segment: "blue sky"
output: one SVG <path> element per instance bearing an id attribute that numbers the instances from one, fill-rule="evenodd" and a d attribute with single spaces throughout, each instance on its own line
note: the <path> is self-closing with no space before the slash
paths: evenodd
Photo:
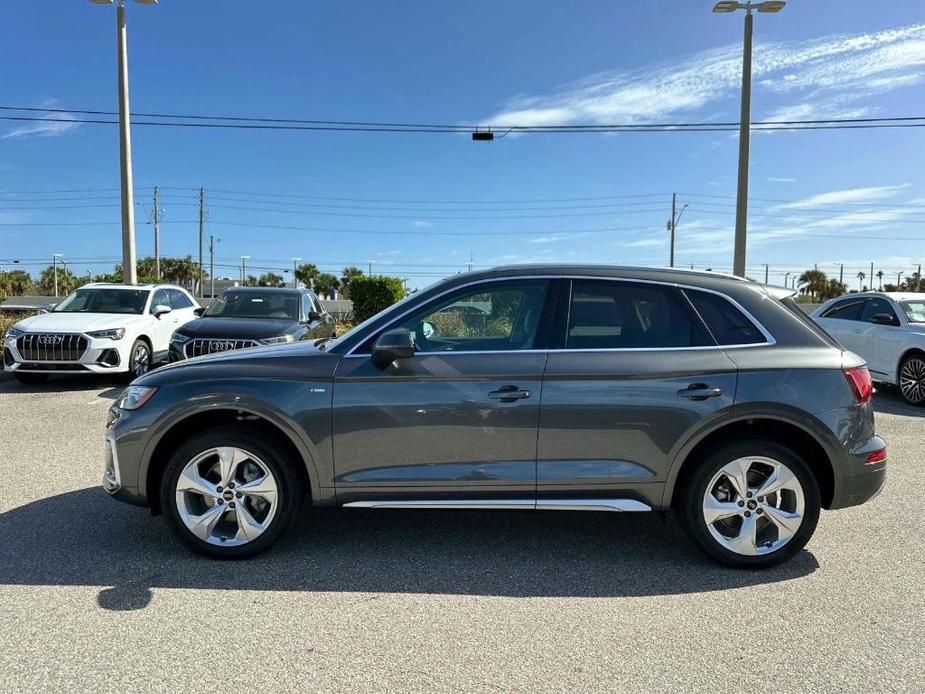
<path id="1" fill-rule="evenodd" d="M 207 188 L 208 232 L 221 238 L 216 262 L 233 266 L 244 253 L 254 268 L 285 268 L 296 255 L 329 271 L 374 259 L 376 271 L 408 275 L 411 287 L 463 269 L 471 251 L 477 267 L 513 262 L 550 261 L 667 264 L 667 221 L 673 191 L 688 207 L 678 227 L 677 264 L 730 269 L 738 140 L 733 133 L 513 135 L 485 144 L 462 135 L 271 132 L 134 127 L 133 131 L 139 255 L 152 252 L 148 212 L 152 186 L 163 187 L 162 254 L 197 255 L 196 188 Z M 550 124 L 738 120 L 742 15 L 712 15 L 712 2 L 498 2 L 439 3 L 162 1 L 157 7 L 128 4 L 132 109 L 141 112 L 439 123 Z M 749 274 L 761 278 L 768 262 L 773 282 L 813 264 L 837 277 L 840 262 L 851 279 L 871 262 L 888 273 L 911 272 L 925 255 L 925 175 L 921 166 L 925 129 L 757 133 L 752 136 Z M 753 120 L 925 115 L 925 5 L 919 2 L 872 3 L 860 0 L 792 0 L 781 14 L 755 18 Z M 118 134 L 112 125 L 0 123 L 0 262 L 19 257 L 23 266 L 60 251 L 80 274 L 107 270 L 119 259 Z M 0 105 L 115 110 L 115 9 L 75 0 L 9 3 L 0 26 L 4 63 Z"/>

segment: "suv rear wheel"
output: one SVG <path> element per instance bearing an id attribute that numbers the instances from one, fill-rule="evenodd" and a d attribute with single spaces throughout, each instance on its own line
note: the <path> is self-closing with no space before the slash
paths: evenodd
<path id="1" fill-rule="evenodd" d="M 821 498 L 817 482 L 807 464 L 793 451 L 772 441 L 756 439 L 727 444 L 714 451 L 700 463 L 681 492 L 679 511 L 680 519 L 697 544 L 711 557 L 731 567 L 766 568 L 789 560 L 805 546 L 815 529 L 821 506 Z"/>
<path id="2" fill-rule="evenodd" d="M 236 427 L 220 426 L 198 434 L 176 450 L 168 463 L 161 483 L 161 506 L 175 535 L 192 550 L 218 558 L 247 558 L 266 550 L 283 531 L 295 513 L 302 496 L 301 482 L 285 449 L 265 433 Z"/>

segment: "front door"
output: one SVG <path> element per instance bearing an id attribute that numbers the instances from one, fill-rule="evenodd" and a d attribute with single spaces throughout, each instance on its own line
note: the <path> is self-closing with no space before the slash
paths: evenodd
<path id="1" fill-rule="evenodd" d="M 647 504 L 657 503 L 677 445 L 703 418 L 734 403 L 737 374 L 735 366 L 706 330 L 694 309 L 678 288 L 643 282 L 573 279 L 568 300 L 560 301 L 559 320 L 553 335 L 544 380 L 538 443 L 537 482 L 538 504 L 572 496 L 620 499 L 623 489 L 642 493 Z"/>
<path id="2" fill-rule="evenodd" d="M 418 351 L 413 357 L 399 360 L 384 369 L 372 364 L 370 353 L 376 334 L 340 361 L 335 377 L 333 411 L 335 483 L 339 502 L 394 499 L 428 499 L 428 495 L 464 499 L 514 499 L 532 504 L 535 490 L 536 441 L 545 358 L 544 326 L 553 317 L 546 306 L 548 281 L 540 279 L 491 280 L 459 289 L 429 302 L 384 329 L 404 327 L 413 333 Z"/>
<path id="3" fill-rule="evenodd" d="M 900 326 L 900 320 L 890 301 L 883 297 L 871 297 L 864 305 L 860 319 L 864 329 L 857 353 L 867 360 L 869 369 L 876 380 L 892 380 L 896 378 L 896 363 L 898 355 L 905 341 L 906 333 Z M 873 316 L 882 314 L 887 315 L 893 319 L 895 325 L 889 325 L 872 322 Z"/>

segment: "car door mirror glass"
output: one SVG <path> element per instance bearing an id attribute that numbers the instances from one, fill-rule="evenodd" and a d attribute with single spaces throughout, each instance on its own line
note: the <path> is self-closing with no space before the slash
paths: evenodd
<path id="1" fill-rule="evenodd" d="M 194 314 L 201 317 L 205 311 L 205 307 L 198 307 L 194 309 Z"/>
<path id="2" fill-rule="evenodd" d="M 410 332 L 404 328 L 399 328 L 383 333 L 376 341 L 373 347 L 371 356 L 374 364 L 380 368 L 386 368 L 398 359 L 408 358 L 414 355 L 416 350 L 414 340 Z"/>
<path id="3" fill-rule="evenodd" d="M 159 318 L 159 317 L 172 311 L 172 307 L 162 304 L 157 304 L 152 311 L 154 316 Z"/>
<path id="4" fill-rule="evenodd" d="M 893 316 L 887 313 L 878 313 L 871 316 L 870 322 L 879 325 L 889 325 L 893 326 L 898 325 L 898 320 Z"/>

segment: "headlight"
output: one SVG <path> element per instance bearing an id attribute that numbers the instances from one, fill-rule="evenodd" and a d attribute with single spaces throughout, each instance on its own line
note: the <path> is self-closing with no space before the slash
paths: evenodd
<path id="1" fill-rule="evenodd" d="M 125 410 L 136 410 L 143 406 L 155 393 L 157 389 L 156 387 L 138 386 L 131 386 L 126 388 L 116 402 L 116 407 Z"/>
<path id="2" fill-rule="evenodd" d="M 188 342 L 191 338 L 190 336 L 176 332 L 171 335 L 170 342 L 181 344 Z"/>
<path id="3" fill-rule="evenodd" d="M 91 337 L 96 338 L 106 338 L 114 340 L 122 339 L 125 333 L 125 328 L 117 328 L 115 329 L 110 329 L 91 332 L 86 333 Z"/>
<path id="4" fill-rule="evenodd" d="M 23 335 L 26 333 L 26 329 L 18 328 L 14 326 L 7 331 L 6 336 L 8 338 L 15 338 Z"/>
<path id="5" fill-rule="evenodd" d="M 262 343 L 266 344 L 285 343 L 289 343 L 294 342 L 294 337 L 290 334 L 281 336 L 273 337 L 263 339 Z"/>

